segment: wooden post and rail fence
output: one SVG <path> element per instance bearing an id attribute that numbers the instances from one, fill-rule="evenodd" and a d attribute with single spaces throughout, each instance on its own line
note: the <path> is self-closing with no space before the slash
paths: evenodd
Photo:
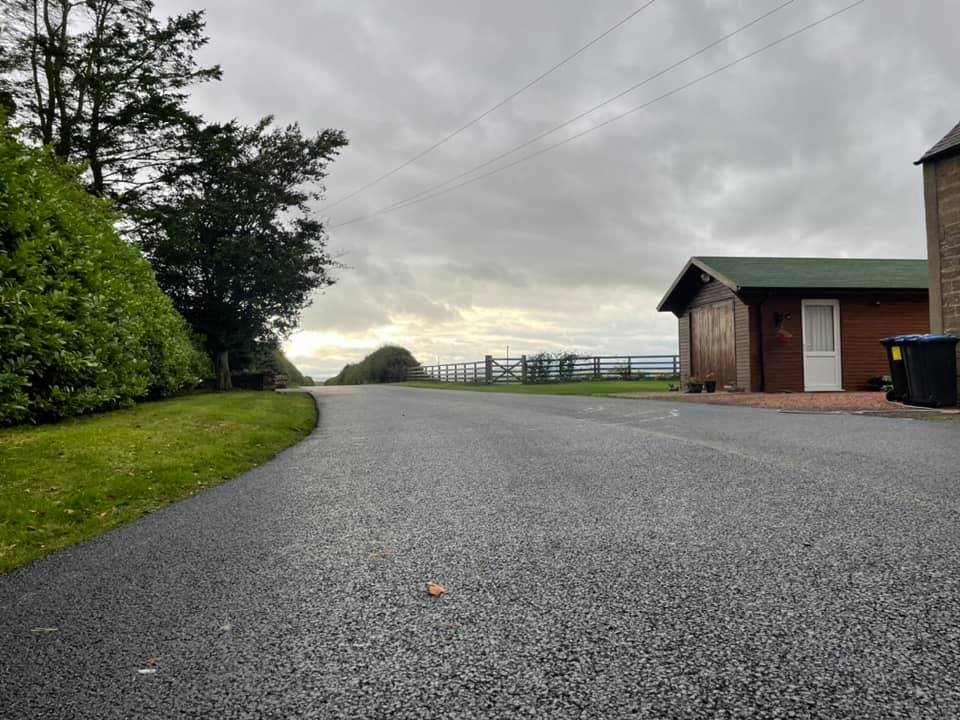
<path id="1" fill-rule="evenodd" d="M 406 379 L 410 381 L 426 381 L 475 384 L 571 382 L 581 380 L 626 380 L 644 378 L 668 379 L 679 376 L 679 355 L 643 355 L 597 356 L 566 355 L 551 357 L 542 355 L 499 358 L 487 355 L 483 361 L 478 361 L 417 366 L 408 369 Z"/>

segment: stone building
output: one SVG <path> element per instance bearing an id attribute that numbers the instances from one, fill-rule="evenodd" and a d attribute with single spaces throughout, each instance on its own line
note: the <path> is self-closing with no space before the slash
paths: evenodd
<path id="1" fill-rule="evenodd" d="M 923 166 L 924 188 L 928 259 L 930 332 L 960 336 L 960 123 L 915 163 Z"/>

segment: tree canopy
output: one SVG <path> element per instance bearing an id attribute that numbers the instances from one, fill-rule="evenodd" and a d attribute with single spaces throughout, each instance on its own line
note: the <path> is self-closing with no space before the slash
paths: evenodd
<path id="1" fill-rule="evenodd" d="M 324 226 L 310 211 L 310 202 L 319 198 L 328 164 L 347 142 L 342 130 L 326 130 L 310 138 L 296 125 L 276 128 L 269 117 L 249 128 L 236 122 L 209 124 L 186 108 L 189 87 L 221 76 L 219 66 L 201 67 L 194 57 L 206 41 L 204 12 L 194 11 L 164 19 L 154 17 L 154 0 L 8 0 L 0 10 L 0 109 L 7 108 L 32 142 L 45 147 L 58 159 L 83 171 L 80 176 L 90 194 L 112 199 L 124 216 L 110 216 L 129 240 L 137 242 L 153 265 L 157 280 L 205 343 L 208 354 L 218 362 L 219 386 L 229 387 L 230 353 L 242 360 L 251 358 L 258 347 L 273 348 L 294 329 L 313 292 L 334 283 L 329 271 L 337 265 L 326 249 Z M 106 217 L 106 206 L 97 206 L 98 218 Z"/>
<path id="2" fill-rule="evenodd" d="M 15 121 L 25 124 L 34 140 L 52 147 L 57 156 L 67 161 L 88 163 L 87 187 L 96 195 L 112 195 L 124 206 L 134 205 L 157 182 L 157 167 L 184 152 L 183 139 L 187 130 L 200 120 L 185 109 L 188 86 L 220 77 L 220 67 L 198 67 L 193 55 L 206 43 L 204 12 L 195 11 L 161 20 L 153 16 L 153 0 L 9 0 L 4 6 L 2 20 L 6 28 L 0 39 L 0 71 L 7 77 L 0 91 L 16 109 Z"/>
<path id="3" fill-rule="evenodd" d="M 209 125 L 192 132 L 188 139 L 190 160 L 172 164 L 162 176 L 169 192 L 139 215 L 140 241 L 155 270 L 160 284 L 194 328 L 205 336 L 208 353 L 217 363 L 219 387 L 229 387 L 229 353 L 249 352 L 256 343 L 274 343 L 295 328 L 302 310 L 309 304 L 312 292 L 335 282 L 328 271 L 336 264 L 326 249 L 326 236 L 321 222 L 310 212 L 309 201 L 317 199 L 328 163 L 347 142 L 341 130 L 328 130 L 306 138 L 297 125 L 275 128 L 270 117 L 249 128 L 235 122 Z"/>

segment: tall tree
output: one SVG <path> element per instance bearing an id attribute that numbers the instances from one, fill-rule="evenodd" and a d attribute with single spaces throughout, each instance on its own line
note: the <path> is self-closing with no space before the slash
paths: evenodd
<path id="1" fill-rule="evenodd" d="M 156 180 L 158 166 L 183 153 L 187 130 L 199 120 L 185 109 L 186 89 L 191 85 L 220 77 L 220 67 L 199 67 L 193 56 L 207 41 L 203 11 L 195 11 L 162 20 L 153 17 L 153 0 L 7 0 L 3 6 L 0 67 L 6 79 L 0 93 L 10 95 L 17 109 L 15 121 L 25 124 L 38 142 L 52 146 L 56 155 L 66 160 L 86 162 L 89 168 L 88 187 L 95 195 L 112 195 L 123 205 L 135 205 Z"/>
<path id="2" fill-rule="evenodd" d="M 275 342 L 292 331 L 314 291 L 334 283 L 329 271 L 337 264 L 326 251 L 326 235 L 321 222 L 313 216 L 307 204 L 319 197 L 328 164 L 348 142 L 341 130 L 326 130 L 313 137 L 305 137 L 297 125 L 272 128 L 270 117 L 249 128 L 235 122 L 205 126 L 189 136 L 189 162 L 172 164 L 162 178 L 169 193 L 138 216 L 141 244 L 154 266 L 159 284 L 173 299 L 178 309 L 205 339 L 207 349 L 217 369 L 218 387 L 230 388 L 230 353 L 249 352 L 255 344 Z"/>

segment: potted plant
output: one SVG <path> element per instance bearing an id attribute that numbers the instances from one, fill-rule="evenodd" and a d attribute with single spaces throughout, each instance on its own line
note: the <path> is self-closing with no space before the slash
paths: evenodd
<path id="1" fill-rule="evenodd" d="M 717 381 L 715 373 L 710 372 L 705 375 L 704 382 L 705 388 L 707 393 L 714 393 L 716 390 L 716 385 Z"/>
<path id="2" fill-rule="evenodd" d="M 701 393 L 703 388 L 703 384 L 698 376 L 690 376 L 687 380 L 686 385 L 688 393 Z"/>

